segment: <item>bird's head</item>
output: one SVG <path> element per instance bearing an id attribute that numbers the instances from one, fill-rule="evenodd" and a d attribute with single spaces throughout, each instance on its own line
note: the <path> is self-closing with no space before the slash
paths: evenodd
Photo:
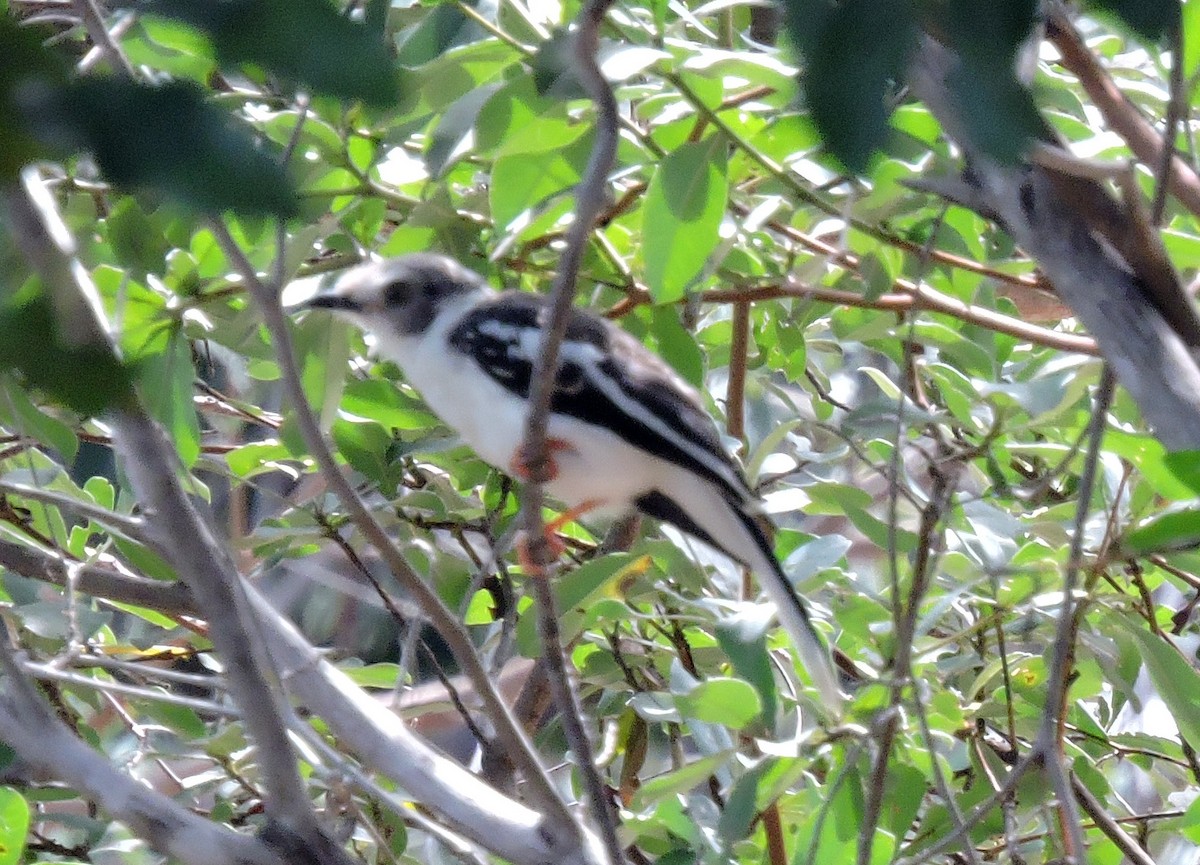
<path id="1" fill-rule="evenodd" d="M 327 309 L 369 331 L 407 336 L 419 335 L 425 331 L 448 302 L 486 290 L 487 286 L 479 276 L 446 256 L 433 253 L 416 253 L 405 256 L 360 264 L 338 274 L 314 294 L 296 304 L 295 309 Z"/>

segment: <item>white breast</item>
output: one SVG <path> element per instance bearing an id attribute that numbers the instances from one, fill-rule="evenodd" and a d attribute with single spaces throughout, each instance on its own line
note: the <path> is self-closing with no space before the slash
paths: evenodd
<path id="1" fill-rule="evenodd" d="M 527 404 L 479 369 L 470 358 L 449 348 L 446 337 L 466 311 L 481 299 L 480 293 L 449 304 L 423 334 L 412 338 L 376 332 L 376 351 L 401 366 L 409 383 L 420 392 L 427 405 L 469 445 L 481 458 L 502 471 L 511 472 L 515 455 L 523 442 Z M 574 449 L 554 451 L 557 475 L 546 487 L 550 495 L 571 507 L 586 501 L 603 501 L 607 510 L 629 510 L 635 498 L 659 486 L 665 462 L 632 446 L 608 430 L 567 417 L 555 416 L 548 427 L 548 437 L 571 443 Z"/>

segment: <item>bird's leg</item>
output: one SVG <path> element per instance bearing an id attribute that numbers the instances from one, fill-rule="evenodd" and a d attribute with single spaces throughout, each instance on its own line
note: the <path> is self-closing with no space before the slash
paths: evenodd
<path id="1" fill-rule="evenodd" d="M 512 475 L 523 481 L 538 481 L 544 483 L 555 479 L 558 474 L 558 468 L 554 458 L 555 453 L 575 450 L 570 443 L 562 439 L 550 437 L 545 441 L 545 451 L 541 458 L 532 458 L 523 444 L 518 449 L 509 464 L 509 468 Z"/>
<path id="2" fill-rule="evenodd" d="M 604 504 L 601 500 L 587 500 L 565 511 L 544 525 L 542 537 L 533 541 L 523 535 L 516 540 L 516 551 L 518 560 L 525 572 L 533 576 L 544 576 L 544 569 L 541 563 L 557 559 L 565 550 L 565 543 L 556 535 L 564 526 Z M 534 548 L 538 544 L 545 545 L 541 550 Z"/>

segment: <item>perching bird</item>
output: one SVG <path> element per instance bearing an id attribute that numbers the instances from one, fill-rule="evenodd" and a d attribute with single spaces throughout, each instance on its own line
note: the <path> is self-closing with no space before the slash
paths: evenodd
<path id="1" fill-rule="evenodd" d="M 544 488 L 576 515 L 584 511 L 639 512 L 669 523 L 715 547 L 755 571 L 826 704 L 835 711 L 843 700 L 831 660 L 802 602 L 785 575 L 759 522 L 758 501 L 723 446 L 715 423 L 702 406 L 698 393 L 633 337 L 604 319 L 575 309 L 565 334 L 547 431 L 552 476 Z M 549 307 L 544 296 L 513 291 L 496 293 L 479 276 L 445 256 L 423 253 L 358 265 L 342 273 L 325 289 L 300 305 L 331 310 L 372 334 L 378 354 L 397 363 L 430 408 L 490 465 L 519 474 L 531 376 Z"/>

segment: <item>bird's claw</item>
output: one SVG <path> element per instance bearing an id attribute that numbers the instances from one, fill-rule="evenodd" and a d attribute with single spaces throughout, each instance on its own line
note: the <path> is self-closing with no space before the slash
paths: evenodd
<path id="1" fill-rule="evenodd" d="M 548 438 L 545 442 L 544 451 L 540 459 L 530 454 L 524 443 L 519 447 L 509 464 L 511 474 L 522 481 L 546 483 L 558 477 L 558 467 L 554 457 L 555 452 L 564 452 L 573 450 L 572 446 L 566 441 L 556 438 Z"/>
<path id="2" fill-rule="evenodd" d="M 532 536 L 525 533 L 519 535 L 516 542 L 516 552 L 518 561 L 527 574 L 544 577 L 546 568 L 555 562 L 566 551 L 566 545 L 558 536 L 558 532 L 567 524 L 574 521 L 584 514 L 602 506 L 603 502 L 599 500 L 587 500 L 562 513 L 544 525 L 541 534 Z"/>
<path id="3" fill-rule="evenodd" d="M 556 561 L 565 552 L 566 546 L 553 532 L 548 525 L 541 534 L 532 536 L 523 533 L 516 539 L 516 550 L 517 560 L 526 574 L 536 577 L 546 577 L 546 569 Z"/>

